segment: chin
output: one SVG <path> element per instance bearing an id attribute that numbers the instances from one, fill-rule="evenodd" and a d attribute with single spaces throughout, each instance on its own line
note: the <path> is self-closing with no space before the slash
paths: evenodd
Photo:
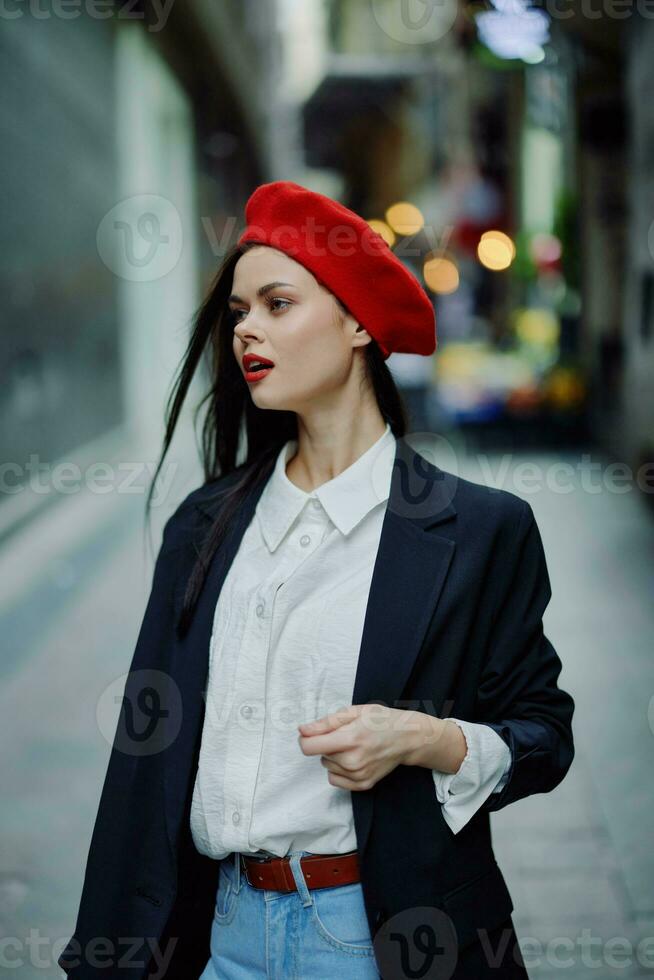
<path id="1" fill-rule="evenodd" d="M 263 393 L 258 393 L 252 392 L 252 398 L 253 404 L 258 408 L 264 410 L 274 410 L 281 411 L 288 410 L 289 406 L 279 399 Z"/>

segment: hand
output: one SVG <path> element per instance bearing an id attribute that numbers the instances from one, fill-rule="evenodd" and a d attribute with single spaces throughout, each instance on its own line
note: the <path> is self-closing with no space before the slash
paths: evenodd
<path id="1" fill-rule="evenodd" d="M 345 707 L 316 720 L 298 725 L 300 748 L 305 755 L 321 755 L 321 763 L 328 771 L 328 780 L 332 785 L 353 791 L 368 790 L 400 764 L 404 764 L 409 752 L 413 751 L 416 744 L 428 737 L 422 719 L 429 717 L 418 712 L 392 708 L 376 703 Z"/>

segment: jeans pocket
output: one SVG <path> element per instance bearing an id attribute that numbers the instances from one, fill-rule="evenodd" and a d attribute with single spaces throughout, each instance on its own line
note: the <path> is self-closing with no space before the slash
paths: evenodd
<path id="1" fill-rule="evenodd" d="M 238 898 L 238 894 L 233 887 L 231 878 L 221 864 L 218 877 L 218 887 L 214 912 L 214 920 L 221 925 L 230 923 L 235 913 Z"/>
<path id="2" fill-rule="evenodd" d="M 359 882 L 348 884 L 311 890 L 313 901 L 310 910 L 314 926 L 320 937 L 331 946 L 354 955 L 373 956 L 373 944 L 367 919 L 361 886 Z"/>

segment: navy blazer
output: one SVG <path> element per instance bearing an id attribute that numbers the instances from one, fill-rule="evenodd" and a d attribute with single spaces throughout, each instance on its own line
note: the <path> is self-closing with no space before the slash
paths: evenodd
<path id="1" fill-rule="evenodd" d="M 488 724 L 506 741 L 513 757 L 507 782 L 501 793 L 492 794 L 457 835 L 444 820 L 428 767 L 399 765 L 369 790 L 351 793 L 362 886 L 371 935 L 376 938 L 390 919 L 396 931 L 427 909 L 452 925 L 459 951 L 480 939 L 478 931 L 503 924 L 515 907 L 492 849 L 489 814 L 531 794 L 549 792 L 561 782 L 573 760 L 573 697 L 557 685 L 562 663 L 543 631 L 542 617 L 551 593 L 543 546 L 531 506 L 512 492 L 482 486 L 438 468 L 400 437 L 368 601 L 351 703 L 375 702 Z M 201 542 L 239 470 L 192 491 L 167 522 L 154 571 L 152 588 L 134 652 L 91 841 L 75 930 L 58 963 L 75 980 L 114 976 L 107 964 L 119 965 L 116 976 L 137 980 L 146 977 L 155 943 L 166 960 L 165 980 L 189 980 L 200 975 L 210 955 L 209 942 L 220 863 L 196 852 L 190 832 L 190 808 L 200 748 L 210 639 L 216 600 L 264 485 L 250 491 L 212 563 L 188 631 L 181 639 L 175 631 L 185 587 Z"/>

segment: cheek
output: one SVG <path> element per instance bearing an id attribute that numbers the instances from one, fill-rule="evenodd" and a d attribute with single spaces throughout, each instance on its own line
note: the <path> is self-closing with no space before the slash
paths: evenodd
<path id="1" fill-rule="evenodd" d="M 303 402 L 311 402 L 317 398 L 328 397 L 335 393 L 347 382 L 347 367 L 340 356 L 332 350 L 318 358 L 312 359 L 310 363 L 302 364 L 292 376 L 287 381 L 287 391 Z"/>
<path id="2" fill-rule="evenodd" d="M 275 346 L 283 349 L 285 362 L 292 363 L 297 367 L 301 367 L 307 374 L 317 375 L 338 371 L 347 360 L 347 353 L 342 335 L 336 326 L 330 323 L 324 324 L 317 320 L 304 319 L 275 339 Z"/>

